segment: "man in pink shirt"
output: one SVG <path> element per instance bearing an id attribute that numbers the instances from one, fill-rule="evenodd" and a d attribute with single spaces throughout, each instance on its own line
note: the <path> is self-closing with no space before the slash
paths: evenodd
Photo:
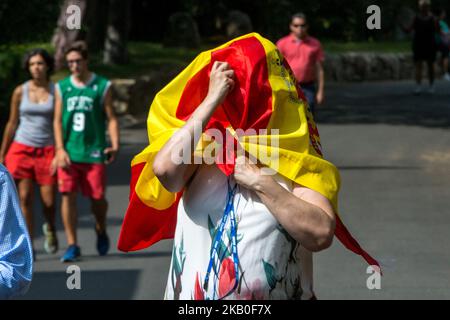
<path id="1" fill-rule="evenodd" d="M 324 70 L 323 66 L 324 54 L 320 41 L 308 35 L 308 25 L 306 16 L 300 12 L 292 16 L 290 26 L 291 34 L 281 39 L 277 43 L 278 49 L 288 62 L 308 101 L 311 111 L 314 115 L 316 102 L 319 106 L 324 101 Z"/>

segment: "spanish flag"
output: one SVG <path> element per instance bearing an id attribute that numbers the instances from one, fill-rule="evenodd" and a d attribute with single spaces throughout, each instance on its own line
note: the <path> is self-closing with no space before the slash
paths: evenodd
<path id="1" fill-rule="evenodd" d="M 172 193 L 165 189 L 152 171 L 152 164 L 155 156 L 173 134 L 183 126 L 195 109 L 206 97 L 209 85 L 209 74 L 214 61 L 226 61 L 235 72 L 235 88 L 213 115 L 205 129 L 217 129 L 224 133 L 228 131 L 235 135 L 237 129 L 259 133 L 234 136 L 245 150 L 263 164 L 286 178 L 320 193 L 329 199 L 337 213 L 340 182 L 339 172 L 333 164 L 323 159 L 319 134 L 303 94 L 298 86 L 290 68 L 273 43 L 256 33 L 252 33 L 233 40 L 215 49 L 201 53 L 190 65 L 156 95 L 151 106 L 147 122 L 149 145 L 132 160 L 129 204 L 122 227 L 118 244 L 119 250 L 127 252 L 143 249 L 163 239 L 173 238 L 176 226 L 177 208 L 182 192 Z M 335 234 L 348 249 L 360 255 L 371 265 L 378 265 L 377 261 L 364 251 L 344 226 L 341 220 L 338 216 Z M 201 152 L 211 143 L 223 144 L 227 161 L 217 161 L 217 166 L 227 175 L 233 174 L 235 149 L 227 147 L 227 140 L 215 141 L 205 137 L 203 133 L 195 152 Z M 277 141 L 276 146 L 266 141 Z M 261 157 L 262 153 L 270 157 Z M 263 139 L 267 143 L 260 143 Z"/>

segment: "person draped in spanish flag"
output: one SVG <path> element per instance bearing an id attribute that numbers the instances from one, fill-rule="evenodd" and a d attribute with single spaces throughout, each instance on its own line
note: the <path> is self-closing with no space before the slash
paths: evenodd
<path id="1" fill-rule="evenodd" d="M 201 53 L 185 70 L 157 94 L 151 106 L 148 121 L 149 146 L 133 159 L 130 200 L 117 247 L 124 252 L 143 249 L 162 239 L 174 238 L 173 251 L 165 295 L 165 299 L 314 299 L 312 267 L 312 253 L 329 248 L 335 234 L 347 248 L 362 256 L 372 265 L 379 265 L 358 244 L 343 225 L 337 213 L 337 196 L 340 184 L 338 169 L 333 164 L 323 159 L 318 131 L 304 97 L 288 65 L 273 43 L 254 32 L 233 40 L 215 49 Z"/>

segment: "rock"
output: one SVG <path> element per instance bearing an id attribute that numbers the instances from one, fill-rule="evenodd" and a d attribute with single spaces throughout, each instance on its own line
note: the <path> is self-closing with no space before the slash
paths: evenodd
<path id="1" fill-rule="evenodd" d="M 130 96 L 130 91 L 129 93 L 130 87 L 131 87 L 136 83 L 136 79 L 114 79 L 110 82 L 112 82 L 113 92 L 113 94 L 115 98 L 120 100 L 125 101 L 129 100 Z"/>
<path id="2" fill-rule="evenodd" d="M 112 87 L 113 102 L 113 106 L 116 114 L 120 115 L 128 112 L 128 105 L 130 98 L 130 91 L 132 86 L 134 86 L 136 81 L 133 79 L 113 79 L 111 89 Z"/>
<path id="3" fill-rule="evenodd" d="M 399 55 L 399 78 L 402 79 L 412 79 L 414 75 L 414 68 L 413 57 L 412 53 L 408 53 L 410 54 L 403 54 Z"/>
<path id="4" fill-rule="evenodd" d="M 379 53 L 357 52 L 347 52 L 349 53 L 327 54 L 324 65 L 326 78 L 329 81 L 338 81 L 336 82 L 347 81 L 351 82 L 358 81 L 375 81 L 398 80 L 412 79 L 414 72 L 414 66 L 411 53 Z"/>
<path id="5" fill-rule="evenodd" d="M 113 106 L 115 111 L 118 115 L 128 114 L 138 116 L 146 115 L 155 95 L 159 91 L 180 72 L 179 67 L 167 66 L 168 67 L 163 67 L 159 70 L 155 70 L 136 79 L 112 79 Z"/>
<path id="6" fill-rule="evenodd" d="M 168 20 L 168 24 L 165 36 L 163 41 L 165 46 L 171 47 L 198 48 L 200 44 L 201 40 L 197 25 L 194 19 L 188 13 L 184 12 L 176 12 L 170 16 Z"/>
<path id="7" fill-rule="evenodd" d="M 138 115 L 147 114 L 149 110 L 151 104 L 156 94 L 179 73 L 180 69 L 170 69 L 166 70 L 162 69 L 163 70 L 154 71 L 144 76 L 139 77 L 136 81 L 134 85 L 130 87 L 130 97 L 128 105 L 128 112 L 133 115 Z"/>
<path id="8" fill-rule="evenodd" d="M 252 23 L 250 18 L 247 14 L 237 10 L 234 10 L 229 12 L 227 20 L 226 32 L 226 36 L 230 39 L 232 39 L 242 35 L 244 35 L 253 31 Z"/>
<path id="9" fill-rule="evenodd" d="M 342 59 L 341 55 L 333 54 L 326 54 L 324 65 L 325 77 L 327 79 L 332 79 L 335 81 L 343 81 L 343 66 Z"/>

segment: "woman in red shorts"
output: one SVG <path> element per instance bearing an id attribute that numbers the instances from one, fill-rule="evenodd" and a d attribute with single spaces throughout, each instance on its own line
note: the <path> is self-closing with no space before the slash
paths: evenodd
<path id="1" fill-rule="evenodd" d="M 55 229 L 55 189 L 56 178 L 51 172 L 51 165 L 54 155 L 53 127 L 54 97 L 54 86 L 50 81 L 50 77 L 54 64 L 53 58 L 43 49 L 35 49 L 27 53 L 24 60 L 24 68 L 31 79 L 16 87 L 12 95 L 9 120 L 5 128 L 0 151 L 0 163 L 4 163 L 14 178 L 18 188 L 21 205 L 31 239 L 33 239 L 33 216 L 34 182 L 39 185 L 41 201 L 46 222 L 43 226 L 43 230 L 45 237 L 44 248 L 47 253 L 56 253 L 58 246 Z"/>

